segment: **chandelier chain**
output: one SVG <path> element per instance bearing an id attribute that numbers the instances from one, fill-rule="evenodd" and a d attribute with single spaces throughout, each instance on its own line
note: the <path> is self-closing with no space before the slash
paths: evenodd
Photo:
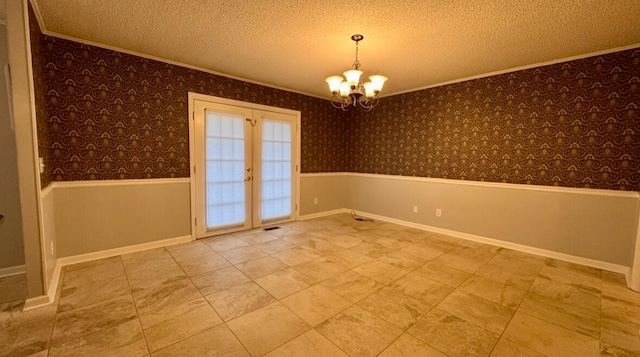
<path id="1" fill-rule="evenodd" d="M 359 41 L 355 41 L 356 43 L 355 60 L 352 66 L 354 67 L 354 69 L 358 70 L 361 65 L 358 59 L 358 55 L 359 47 L 358 48 Z"/>

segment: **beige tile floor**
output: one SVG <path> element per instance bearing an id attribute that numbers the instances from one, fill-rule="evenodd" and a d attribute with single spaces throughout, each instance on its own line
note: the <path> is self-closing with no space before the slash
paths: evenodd
<path id="1" fill-rule="evenodd" d="M 0 315 L 0 356 L 401 356 L 640 356 L 640 294 L 627 289 L 623 275 L 381 222 L 356 222 L 347 215 L 336 215 L 320 219 L 289 223 L 269 232 L 259 230 L 216 237 L 170 247 L 134 253 L 65 267 L 56 303 L 46 307 L 21 313 L 19 303 L 4 303 Z"/>

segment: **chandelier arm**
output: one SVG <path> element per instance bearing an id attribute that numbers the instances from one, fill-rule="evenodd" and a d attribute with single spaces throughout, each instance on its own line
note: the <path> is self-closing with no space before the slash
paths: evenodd
<path id="1" fill-rule="evenodd" d="M 337 94 L 335 94 L 331 97 L 330 101 L 333 107 L 336 108 L 346 110 L 348 109 L 348 107 L 351 103 L 348 99 Z"/>
<path id="2" fill-rule="evenodd" d="M 370 105 L 360 102 L 359 104 L 360 108 L 366 111 L 370 111 L 373 107 Z"/>
<path id="3" fill-rule="evenodd" d="M 361 108 L 367 111 L 369 111 L 373 109 L 377 105 L 379 101 L 378 97 L 374 97 L 369 99 L 359 101 L 358 105 L 359 104 Z"/>

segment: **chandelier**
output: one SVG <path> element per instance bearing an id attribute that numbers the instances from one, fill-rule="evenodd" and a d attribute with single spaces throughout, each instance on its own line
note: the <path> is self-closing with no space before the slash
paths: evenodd
<path id="1" fill-rule="evenodd" d="M 350 37 L 356 43 L 355 60 L 352 66 L 354 68 L 343 73 L 346 78 L 346 82 L 341 76 L 332 76 L 325 79 L 329 86 L 332 95 L 331 103 L 334 107 L 348 110 L 349 105 L 358 106 L 368 111 L 377 105 L 379 100 L 378 95 L 388 77 L 377 75 L 373 75 L 369 77 L 370 81 L 365 83 L 360 82 L 360 77 L 363 72 L 359 70 L 361 65 L 358 59 L 358 44 L 364 37 L 360 34 L 356 34 Z"/>

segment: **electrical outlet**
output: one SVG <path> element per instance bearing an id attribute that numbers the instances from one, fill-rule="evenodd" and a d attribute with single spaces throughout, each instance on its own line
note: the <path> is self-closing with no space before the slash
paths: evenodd
<path id="1" fill-rule="evenodd" d="M 418 206 L 415 206 L 414 204 L 413 209 L 413 213 L 418 213 Z"/>
<path id="2" fill-rule="evenodd" d="M 438 209 L 435 210 L 435 213 L 436 217 L 441 217 L 442 215 L 442 210 L 438 208 Z"/>
<path id="3" fill-rule="evenodd" d="M 314 198 L 314 205 L 317 205 L 318 203 L 318 198 L 316 198 L 318 197 Z"/>

